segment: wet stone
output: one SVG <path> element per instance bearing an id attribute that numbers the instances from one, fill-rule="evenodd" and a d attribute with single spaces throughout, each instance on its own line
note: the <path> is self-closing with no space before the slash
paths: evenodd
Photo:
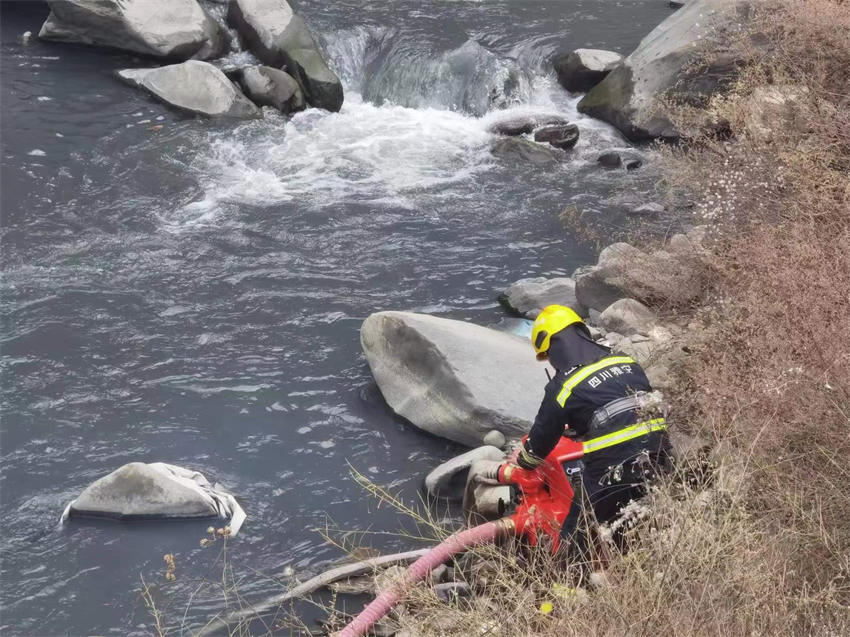
<path id="1" fill-rule="evenodd" d="M 602 166 L 608 168 L 619 168 L 622 164 L 622 159 L 619 153 L 612 151 L 601 154 L 597 159 L 597 163 Z"/>
<path id="2" fill-rule="evenodd" d="M 542 143 L 546 142 L 555 147 L 564 150 L 574 147 L 579 138 L 579 130 L 577 125 L 572 124 L 564 125 L 545 126 L 538 129 L 534 132 L 534 141 Z"/>

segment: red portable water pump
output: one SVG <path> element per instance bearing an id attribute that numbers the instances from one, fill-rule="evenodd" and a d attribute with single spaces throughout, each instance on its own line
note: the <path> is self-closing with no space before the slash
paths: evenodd
<path id="1" fill-rule="evenodd" d="M 361 637 L 394 606 L 409 587 L 427 577 L 431 570 L 450 559 L 454 555 L 476 546 L 494 542 L 502 538 L 523 536 L 532 545 L 538 544 L 541 533 L 549 537 L 554 550 L 560 545 L 560 530 L 572 503 L 574 492 L 561 463 L 581 458 L 584 454 L 583 444 L 567 437 L 562 437 L 555 449 L 547 456 L 539 468 L 533 471 L 521 470 L 512 463 L 500 465 L 497 475 L 488 476 L 502 483 L 515 485 L 519 489 L 517 506 L 511 515 L 455 533 L 421 557 L 409 567 L 404 577 L 382 592 L 339 633 L 337 637 Z M 515 452 L 507 462 L 517 459 Z"/>
<path id="2" fill-rule="evenodd" d="M 580 459 L 584 454 L 583 444 L 567 437 L 563 437 L 537 470 L 527 471 L 517 468 L 512 464 L 503 464 L 500 468 L 497 478 L 500 483 L 516 485 L 520 490 L 518 503 L 513 513 L 504 519 L 514 526 L 512 535 L 525 537 L 532 546 L 537 545 L 540 532 L 549 536 L 554 551 L 558 548 L 560 541 L 560 530 L 569 512 L 574 495 L 574 491 L 562 466 L 564 462 Z M 517 453 L 515 451 L 508 461 L 515 461 Z"/>

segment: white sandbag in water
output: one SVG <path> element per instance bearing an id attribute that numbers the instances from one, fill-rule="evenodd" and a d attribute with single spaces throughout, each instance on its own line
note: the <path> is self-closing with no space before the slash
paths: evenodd
<path id="1" fill-rule="evenodd" d="M 122 520 L 147 519 L 177 519 L 217 517 L 230 520 L 230 536 L 237 534 L 247 516 L 234 497 L 218 484 L 213 486 L 200 472 L 160 462 L 148 464 L 134 461 L 123 466 L 93 483 L 65 508 L 61 518 L 63 522 L 70 517 L 101 517 Z"/>

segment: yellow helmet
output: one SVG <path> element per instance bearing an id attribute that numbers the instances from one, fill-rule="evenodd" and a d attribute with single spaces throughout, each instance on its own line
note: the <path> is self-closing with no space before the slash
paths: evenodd
<path id="1" fill-rule="evenodd" d="M 576 312 L 568 307 L 560 305 L 549 305 L 542 310 L 534 322 L 532 329 L 531 339 L 538 359 L 542 360 L 547 359 L 551 336 L 571 325 L 578 323 L 583 325 L 583 321 Z"/>

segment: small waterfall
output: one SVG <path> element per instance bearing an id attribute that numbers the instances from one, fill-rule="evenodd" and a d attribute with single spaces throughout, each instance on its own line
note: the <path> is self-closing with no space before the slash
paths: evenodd
<path id="1" fill-rule="evenodd" d="M 471 38 L 454 50 L 435 52 L 394 29 L 383 27 L 358 27 L 329 35 L 325 43 L 326 54 L 348 89 L 360 92 L 363 98 L 377 105 L 387 103 L 414 108 L 434 108 L 481 116 L 494 109 L 502 109 L 528 102 L 531 94 L 532 74 L 511 59 L 498 56 Z"/>

